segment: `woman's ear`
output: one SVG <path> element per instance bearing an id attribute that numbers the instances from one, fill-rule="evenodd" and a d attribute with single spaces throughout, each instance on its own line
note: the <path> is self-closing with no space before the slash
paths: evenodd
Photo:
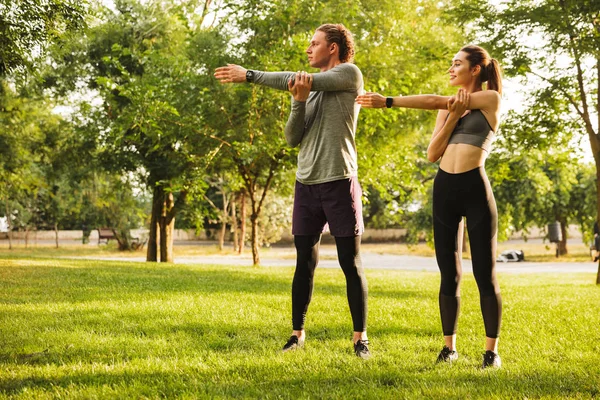
<path id="1" fill-rule="evenodd" d="M 473 69 L 472 67 L 472 76 L 474 77 L 480 74 L 481 72 L 481 67 L 480 65 L 476 65 Z"/>

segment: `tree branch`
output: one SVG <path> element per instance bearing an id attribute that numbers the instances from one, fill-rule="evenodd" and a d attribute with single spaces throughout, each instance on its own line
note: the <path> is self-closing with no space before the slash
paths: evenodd
<path id="1" fill-rule="evenodd" d="M 269 175 L 268 175 L 262 195 L 257 208 L 256 212 L 257 216 L 259 214 L 268 191 L 271 183 L 273 179 L 275 170 L 277 166 L 277 162 L 274 158 L 271 163 L 269 171 Z"/>
<path id="2" fill-rule="evenodd" d="M 532 74 L 549 83 L 555 88 L 559 90 L 575 108 L 578 114 L 583 118 L 584 118 L 584 114 L 580 109 L 578 104 L 574 98 L 567 92 L 565 88 L 558 84 L 556 81 L 541 75 L 535 72 L 531 72 Z"/>
<path id="3" fill-rule="evenodd" d="M 569 39 L 572 53 L 575 63 L 577 71 L 577 75 L 576 75 L 579 88 L 580 96 L 582 103 L 582 110 L 580 114 L 584 120 L 588 133 L 590 136 L 595 134 L 592 127 L 589 114 L 586 94 L 583 79 L 583 72 L 581 66 L 580 55 L 577 51 L 575 34 L 570 20 L 566 17 L 566 23 L 569 30 Z M 563 10 L 565 16 L 569 15 L 568 11 L 566 8 L 564 0 L 559 0 L 559 4 Z"/>

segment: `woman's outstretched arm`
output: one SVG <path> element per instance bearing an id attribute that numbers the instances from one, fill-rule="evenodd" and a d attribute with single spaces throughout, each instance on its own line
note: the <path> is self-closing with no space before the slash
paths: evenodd
<path id="1" fill-rule="evenodd" d="M 448 100 L 452 97 L 427 94 L 425 95 L 397 96 L 392 98 L 392 107 L 397 107 L 423 109 L 433 110 L 438 109 L 447 109 L 448 105 L 447 106 Z M 382 108 L 386 107 L 386 97 L 380 94 L 371 92 L 366 93 L 358 96 L 355 101 L 363 107 L 370 108 Z"/>

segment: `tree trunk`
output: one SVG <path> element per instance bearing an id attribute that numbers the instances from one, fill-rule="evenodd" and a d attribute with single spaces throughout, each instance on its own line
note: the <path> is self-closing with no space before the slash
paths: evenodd
<path id="1" fill-rule="evenodd" d="M 159 259 L 157 258 L 158 248 L 158 225 L 162 209 L 162 190 L 155 186 L 153 195 L 151 217 L 147 250 L 147 257 L 146 261 L 151 262 L 155 262 Z"/>
<path id="2" fill-rule="evenodd" d="M 596 172 L 597 178 L 596 176 L 597 196 L 600 198 L 600 154 L 595 154 Z M 596 284 L 600 286 L 600 259 L 598 262 L 598 267 L 596 280 Z M 600 201 L 597 197 L 597 212 L 596 221 L 600 220 Z M 591 144 L 593 150 L 599 148 L 598 141 Z M 596 140 L 595 136 L 590 136 L 590 140 Z M 600 58 L 598 61 L 599 70 L 600 68 Z M 599 73 L 599 85 L 600 83 L 600 71 Z M 600 228 L 600 221 L 598 225 Z M 600 98 L 598 100 L 600 103 Z M 600 112 L 599 117 L 600 119 Z"/>
<path id="3" fill-rule="evenodd" d="M 241 197 L 240 210 L 240 233 L 238 251 L 240 255 L 244 252 L 246 232 L 246 220 L 247 216 L 246 209 L 246 194 L 247 193 L 243 192 Z"/>
<path id="4" fill-rule="evenodd" d="M 26 226 L 25 230 L 25 234 L 24 239 L 25 248 L 28 248 L 29 236 L 29 232 L 30 232 L 28 227 Z"/>
<path id="5" fill-rule="evenodd" d="M 256 266 L 260 265 L 259 247 L 258 238 L 258 215 L 253 210 L 251 217 L 251 222 L 252 226 L 251 233 L 252 252 L 253 260 L 253 265 Z"/>
<path id="6" fill-rule="evenodd" d="M 233 250 L 235 253 L 238 249 L 238 232 L 236 209 L 236 199 L 237 195 L 234 194 L 232 197 L 231 204 L 231 228 L 233 235 Z"/>
<path id="7" fill-rule="evenodd" d="M 163 194 L 164 200 L 161 213 L 160 224 L 160 262 L 166 262 L 173 263 L 173 234 L 175 219 L 174 217 L 170 217 L 170 212 L 174 206 L 173 193 Z"/>
<path id="8" fill-rule="evenodd" d="M 567 224 L 565 220 L 561 218 L 560 220 L 559 218 L 561 229 L 561 233 L 562 237 L 561 241 L 557 243 L 557 248 L 558 256 L 566 255 L 568 254 L 567 243 Z"/>
<path id="9" fill-rule="evenodd" d="M 10 209 L 8 195 L 6 198 L 5 207 L 7 222 L 8 235 L 9 245 L 9 250 L 12 250 L 12 228 L 10 215 L 9 210 Z"/>
<path id="10" fill-rule="evenodd" d="M 458 233 L 457 237 L 460 238 L 458 244 L 457 242 L 457 247 L 461 249 L 462 253 L 467 253 L 469 250 L 469 240 L 468 236 L 467 229 L 465 229 L 466 221 L 465 223 L 465 218 L 462 218 L 460 225 L 459 223 Z"/>
<path id="11" fill-rule="evenodd" d="M 131 250 L 132 250 L 132 244 L 130 239 L 131 235 L 130 230 L 128 229 L 114 229 L 113 232 L 118 243 L 118 247 L 120 251 Z"/>
<path id="12" fill-rule="evenodd" d="M 225 243 L 225 232 L 227 232 L 227 223 L 229 220 L 229 203 L 234 195 L 229 196 L 225 191 L 225 188 L 221 187 L 221 196 L 223 199 L 223 208 L 220 212 L 221 216 L 221 230 L 219 233 L 219 251 L 223 251 L 223 246 Z"/>
<path id="13" fill-rule="evenodd" d="M 226 222 L 224 221 L 222 221 L 218 236 L 218 245 L 219 251 L 223 251 L 224 245 L 224 241 L 226 230 Z"/>
<path id="14" fill-rule="evenodd" d="M 221 189 L 222 198 L 223 206 L 222 210 L 220 210 L 221 218 L 221 227 L 219 233 L 218 241 L 218 245 L 219 251 L 223 251 L 225 234 L 227 225 L 228 207 L 227 195 L 225 194 L 225 190 Z"/>
<path id="15" fill-rule="evenodd" d="M 58 248 L 59 248 L 59 237 L 58 224 L 56 223 L 54 224 L 55 238 L 55 247 Z"/>

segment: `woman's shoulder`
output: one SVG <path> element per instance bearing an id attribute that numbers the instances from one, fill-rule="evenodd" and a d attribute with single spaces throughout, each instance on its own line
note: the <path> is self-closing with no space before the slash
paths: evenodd
<path id="1" fill-rule="evenodd" d="M 499 105 L 502 99 L 502 96 L 497 91 L 493 90 L 482 90 L 484 91 L 480 91 L 473 93 L 470 94 L 471 98 L 474 99 L 472 98 L 480 99 L 492 105 Z"/>
<path id="2" fill-rule="evenodd" d="M 470 94 L 470 103 L 469 108 L 473 110 L 474 109 L 478 109 L 484 112 L 489 113 L 496 113 L 500 110 L 501 96 L 497 91 L 493 90 L 485 90 L 476 92 Z"/>

